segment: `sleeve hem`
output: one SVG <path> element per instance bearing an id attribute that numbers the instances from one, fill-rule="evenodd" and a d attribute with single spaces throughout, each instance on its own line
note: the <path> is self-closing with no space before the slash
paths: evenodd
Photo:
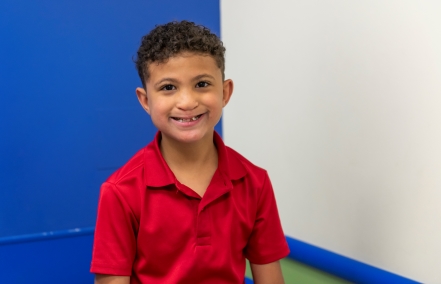
<path id="1" fill-rule="evenodd" d="M 114 275 L 117 276 L 131 276 L 131 268 L 127 269 L 122 268 L 108 265 L 103 265 L 95 263 L 91 264 L 90 272 L 96 274 Z"/>
<path id="2" fill-rule="evenodd" d="M 288 256 L 290 251 L 289 249 L 283 250 L 269 255 L 261 256 L 246 256 L 246 258 L 251 262 L 249 263 L 258 264 L 266 264 L 277 261 Z"/>

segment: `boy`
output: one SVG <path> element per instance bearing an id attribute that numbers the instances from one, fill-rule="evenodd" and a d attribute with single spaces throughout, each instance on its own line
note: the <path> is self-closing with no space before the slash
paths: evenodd
<path id="1" fill-rule="evenodd" d="M 133 157 L 102 185 L 99 202 L 91 271 L 96 274 L 96 283 L 244 283 L 245 258 L 249 258 L 255 283 L 283 283 L 279 260 L 289 253 L 280 222 L 273 192 L 266 171 L 257 167 L 233 150 L 225 146 L 214 128 L 221 116 L 223 107 L 229 102 L 233 89 L 233 81 L 224 79 L 224 48 L 220 39 L 206 28 L 187 21 L 181 21 L 158 26 L 145 36 L 138 51 L 136 65 L 144 88 L 136 88 L 137 97 L 159 131 L 153 141 Z"/>

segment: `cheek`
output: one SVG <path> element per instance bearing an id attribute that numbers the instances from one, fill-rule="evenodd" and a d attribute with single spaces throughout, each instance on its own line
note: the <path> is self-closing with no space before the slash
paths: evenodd
<path id="1" fill-rule="evenodd" d="M 221 100 L 216 100 L 212 102 L 212 106 L 210 111 L 211 115 L 211 116 L 219 118 L 222 114 L 223 108 L 223 101 Z"/>
<path id="2" fill-rule="evenodd" d="M 153 100 L 150 105 L 150 114 L 153 116 L 159 116 L 166 115 L 167 113 L 167 104 L 164 102 L 160 100 Z"/>
<path id="3" fill-rule="evenodd" d="M 205 103 L 211 106 L 211 108 L 218 108 L 223 106 L 223 98 L 222 93 L 217 92 L 216 94 L 212 94 L 212 95 L 206 97 L 206 99 Z"/>

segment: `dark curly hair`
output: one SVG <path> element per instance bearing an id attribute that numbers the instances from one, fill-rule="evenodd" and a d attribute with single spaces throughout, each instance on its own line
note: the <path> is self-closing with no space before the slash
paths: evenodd
<path id="1" fill-rule="evenodd" d="M 185 21 L 175 21 L 162 25 L 158 25 L 149 33 L 142 38 L 140 47 L 137 52 L 137 56 L 135 60 L 136 68 L 145 89 L 145 82 L 149 79 L 148 65 L 154 62 L 161 63 L 165 62 L 170 58 L 182 52 L 190 52 L 211 55 L 215 60 L 222 73 L 222 77 L 224 80 L 225 60 L 224 55 L 225 49 L 221 40 L 207 28 L 201 25 L 197 25 L 193 22 Z"/>

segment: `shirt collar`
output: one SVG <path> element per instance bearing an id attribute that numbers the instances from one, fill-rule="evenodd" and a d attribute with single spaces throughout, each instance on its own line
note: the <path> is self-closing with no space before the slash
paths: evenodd
<path id="1" fill-rule="evenodd" d="M 161 133 L 158 131 L 155 136 L 154 140 L 148 144 L 145 150 L 145 164 L 144 168 L 145 170 L 144 174 L 145 184 L 152 187 L 161 187 L 176 183 L 175 182 L 175 177 L 165 161 L 160 150 L 159 145 L 161 138 Z"/>
<path id="2" fill-rule="evenodd" d="M 214 131 L 214 142 L 217 148 L 218 154 L 218 169 L 230 180 L 237 180 L 245 176 L 246 172 L 244 167 L 242 163 L 237 156 L 232 153 L 233 151 L 227 147 L 225 145 L 222 139 L 218 133 Z"/>
<path id="3" fill-rule="evenodd" d="M 144 181 L 147 186 L 156 187 L 162 187 L 176 183 L 176 178 L 165 161 L 160 150 L 159 145 L 161 138 L 161 133 L 158 131 L 155 136 L 154 140 L 150 143 L 149 143 L 145 149 L 145 166 Z M 220 136 L 217 132 L 214 132 L 214 142 L 217 148 L 218 154 L 218 170 L 222 175 L 226 183 L 231 184 L 231 180 L 237 180 L 245 176 L 246 170 L 236 155 L 232 154 L 232 150 L 226 147 Z"/>

